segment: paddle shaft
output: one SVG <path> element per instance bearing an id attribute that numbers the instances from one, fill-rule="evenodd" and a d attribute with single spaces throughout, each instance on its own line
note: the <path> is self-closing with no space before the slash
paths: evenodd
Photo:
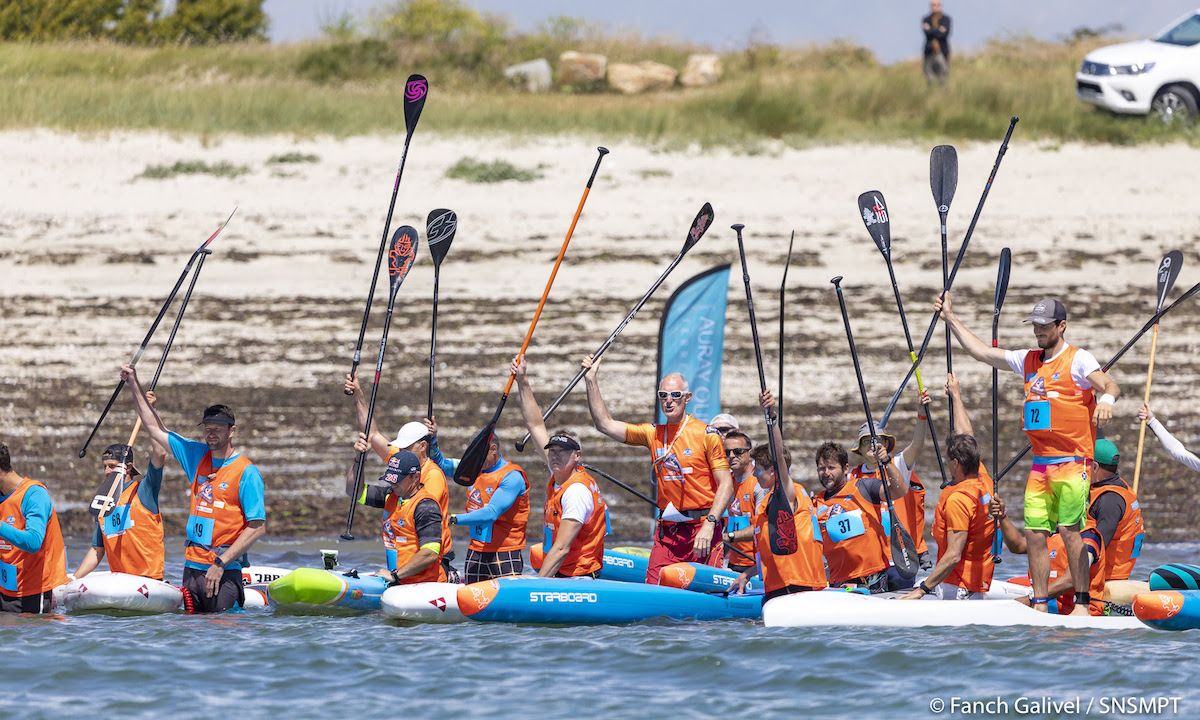
<path id="1" fill-rule="evenodd" d="M 999 370 L 993 367 L 991 371 L 991 439 L 992 449 L 991 458 L 993 466 L 999 456 L 998 405 L 998 380 Z M 1003 540 L 1000 528 L 1000 520 L 997 516 L 993 521 L 994 534 L 992 552 L 993 562 L 999 565 L 1002 561 Z M 996 306 L 994 310 L 991 332 L 991 342 L 993 348 L 998 348 L 998 328 L 1000 312 L 1000 307 Z M 993 488 L 994 492 L 998 495 L 999 477 L 994 481 Z"/>
<path id="2" fill-rule="evenodd" d="M 428 408 L 427 418 L 434 418 L 435 369 L 436 365 L 436 346 L 440 268 L 440 262 L 435 262 L 434 271 L 433 299 L 432 303 L 431 340 L 429 363 Z"/>
<path id="3" fill-rule="evenodd" d="M 950 291 L 958 271 L 961 265 L 1002 160 L 1005 156 L 1012 133 L 1019 119 L 1013 116 L 1005 134 L 990 173 L 951 270 L 945 280 L 942 295 Z M 924 357 L 940 317 L 940 312 L 934 312 L 916 358 L 890 400 L 880 420 L 885 426 L 908 382 L 913 376 Z"/>
<path id="4" fill-rule="evenodd" d="M 948 269 L 947 212 L 939 212 L 940 232 L 942 263 L 943 287 L 948 285 Z M 946 374 L 953 373 L 952 350 L 952 331 L 947 324 L 945 330 Z M 955 419 L 952 399 L 948 398 L 948 418 L 950 435 L 955 434 Z M 913 349 L 910 342 L 910 354 Z"/>
<path id="5" fill-rule="evenodd" d="M 777 421 L 781 433 L 783 432 L 784 386 L 785 311 L 786 305 L 786 282 L 791 259 L 794 241 L 795 231 L 791 233 L 783 274 L 781 281 L 779 302 L 778 383 L 779 393 L 777 401 Z"/>
<path id="6" fill-rule="evenodd" d="M 594 359 L 598 359 L 607 351 L 645 304 L 682 260 L 686 252 L 686 248 L 673 260 L 622 321 L 592 355 Z M 542 416 L 543 420 L 547 420 L 584 377 L 587 371 L 581 368 L 560 393 L 547 407 Z M 532 436 L 527 432 L 523 438 L 515 444 L 515 448 L 522 453 Z"/>
<path id="7" fill-rule="evenodd" d="M 1144 392 L 1143 402 L 1147 405 L 1149 404 L 1155 361 L 1157 341 L 1160 325 L 1156 323 L 1152 328 L 1151 339 L 1151 345 L 1148 364 L 1147 377 Z M 1142 419 L 1140 426 L 1134 474 L 1133 488 L 1135 495 L 1138 491 L 1140 480 L 1140 473 L 1143 454 L 1147 422 Z"/>

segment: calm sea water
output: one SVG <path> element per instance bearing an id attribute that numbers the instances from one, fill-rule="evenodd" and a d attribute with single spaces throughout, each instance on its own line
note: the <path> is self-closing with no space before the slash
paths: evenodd
<path id="1" fill-rule="evenodd" d="M 257 611 L 202 617 L 195 616 L 0 618 L 0 718 L 133 717 L 223 718 L 542 717 L 930 717 L 933 699 L 1000 700 L 991 708 L 1034 717 L 1199 717 L 1200 695 L 1196 675 L 1200 633 L 1109 632 L 1016 628 L 963 628 L 939 630 L 768 629 L 751 622 L 694 623 L 664 622 L 621 627 L 544 627 L 485 624 L 402 626 L 371 615 L 348 617 L 286 615 Z M 254 557 L 263 565 L 316 565 L 318 542 L 265 544 Z M 1148 545 L 1138 566 L 1142 576 L 1160 562 L 1200 559 L 1200 543 Z M 1113 697 L 1179 698 L 1160 712 L 1104 712 Z M 379 553 L 366 542 L 342 545 L 343 566 L 374 567 Z M 1057 702 L 1079 699 L 1080 707 L 1027 712 L 1045 697 Z M 1025 569 L 1015 558 L 1002 565 L 1002 577 Z M 940 716 L 971 716 L 946 710 Z"/>

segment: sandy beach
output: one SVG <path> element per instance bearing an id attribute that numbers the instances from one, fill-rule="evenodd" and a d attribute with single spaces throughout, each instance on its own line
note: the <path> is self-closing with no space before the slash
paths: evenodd
<path id="1" fill-rule="evenodd" d="M 238 413 L 241 444 L 267 476 L 272 534 L 333 534 L 345 509 L 341 473 L 352 458 L 353 412 L 342 390 L 403 138 L 199 140 L 149 132 L 86 136 L 28 131 L 0 133 L 6 171 L 0 181 L 0 299 L 5 342 L 0 345 L 0 428 L 23 472 L 47 481 L 77 531 L 98 478 L 99 450 L 127 436 L 133 415 L 124 397 L 84 461 L 75 453 L 189 253 L 238 205 L 238 213 L 214 246 L 158 390 L 166 422 L 187 435 L 209 402 L 228 402 Z M 674 152 L 607 142 L 612 153 L 604 163 L 530 350 L 531 375 L 542 399 L 552 397 L 678 251 L 691 219 L 705 200 L 717 209 L 714 227 L 606 356 L 601 378 L 611 409 L 621 420 L 650 420 L 658 313 L 670 291 L 693 273 L 738 259 L 730 223 L 743 222 L 770 379 L 775 377 L 777 294 L 789 232 L 796 230 L 796 251 L 789 277 L 785 403 L 788 441 L 805 484 L 815 485 L 810 454 L 826 438 L 850 443 L 863 416 L 829 277 L 842 275 L 873 398 L 879 412 L 908 364 L 884 264 L 857 216 L 855 197 L 866 189 L 882 190 L 890 207 L 896 268 L 915 336 L 923 334 L 941 275 L 937 217 L 928 185 L 928 145 L 841 145 L 745 156 L 718 149 Z M 1154 311 L 1154 270 L 1165 251 L 1180 248 L 1187 258 L 1175 295 L 1200 278 L 1192 207 L 1200 149 L 1179 145 L 1126 148 L 1026 142 L 1018 127 L 956 283 L 956 306 L 980 335 L 988 332 L 996 259 L 1005 245 L 1014 252 L 1012 279 L 1001 327 L 1001 345 L 1023 346 L 1033 338 L 1020 319 L 1041 296 L 1062 296 L 1073 313 L 1068 338 L 1106 360 Z M 455 456 L 491 411 L 595 157 L 596 139 L 418 136 L 413 141 L 394 221 L 424 229 L 426 213 L 439 206 L 456 210 L 461 224 L 441 276 L 438 411 L 445 451 Z M 432 268 L 424 245 L 400 295 L 381 390 L 380 423 L 385 433 L 425 412 Z M 1173 312 L 1160 335 L 1154 389 L 1154 409 L 1187 444 L 1200 438 L 1192 390 L 1199 368 L 1200 304 Z M 1180 499 L 1193 482 L 1149 436 L 1142 480 L 1142 504 L 1153 540 L 1194 538 L 1198 512 Z M 756 410 L 757 380 L 739 273 L 734 270 L 730 290 L 722 400 L 756 438 L 763 434 Z M 1125 394 L 1109 434 L 1118 443 L 1131 478 L 1149 337 L 1113 371 Z M 960 180 L 949 223 L 952 251 L 960 243 L 995 156 L 995 144 L 959 146 Z M 480 185 L 445 178 L 446 169 L 461 158 L 502 159 L 544 173 L 537 181 Z M 648 485 L 644 451 L 619 446 L 586 429 L 586 459 L 640 485 Z M 955 361 L 979 432 L 990 438 L 989 371 L 959 351 Z M 148 167 L 180 160 L 226 161 L 250 168 L 240 177 L 181 176 L 163 181 L 137 177 Z M 1019 429 L 1019 380 L 1001 379 L 1001 461 L 1025 444 Z M 642 536 L 649 516 L 635 501 L 608 487 L 618 536 Z M 184 478 L 173 468 L 162 494 L 169 523 L 182 523 Z M 587 415 L 581 389 L 552 424 L 583 427 Z M 944 364 L 940 329 L 927 360 L 926 378 L 940 378 Z M 524 431 L 515 405 L 506 411 L 501 431 L 509 443 Z M 272 165 L 270 156 L 295 151 L 319 156 L 314 164 Z M 898 409 L 890 428 L 903 438 L 912 431 L 912 413 Z M 373 359 L 383 312 L 381 298 L 364 350 Z M 1023 466 L 1000 490 L 1014 499 L 1023 485 Z M 153 373 L 157 343 L 140 364 L 144 378 Z M 526 459 L 536 488 L 545 476 L 530 455 Z M 921 474 L 937 475 L 929 457 Z M 944 431 L 944 403 L 935 413 Z"/>

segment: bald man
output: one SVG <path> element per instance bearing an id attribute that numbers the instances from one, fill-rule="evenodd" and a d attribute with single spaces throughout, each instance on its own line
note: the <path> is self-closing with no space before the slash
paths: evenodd
<path id="1" fill-rule="evenodd" d="M 657 485 L 658 520 L 645 583 L 657 585 L 660 568 L 672 563 L 695 561 L 719 568 L 723 561 L 723 545 L 712 538 L 720 537 L 724 529 L 723 512 L 733 496 L 734 484 L 719 432 L 685 411 L 692 396 L 685 378 L 677 372 L 662 377 L 657 394 L 659 404 L 667 419 L 665 424 L 632 424 L 615 420 L 609 412 L 598 385 L 598 361 L 589 355 L 582 361 L 589 408 L 594 425 L 602 434 L 625 444 L 645 447 L 650 451 L 652 466 Z"/>

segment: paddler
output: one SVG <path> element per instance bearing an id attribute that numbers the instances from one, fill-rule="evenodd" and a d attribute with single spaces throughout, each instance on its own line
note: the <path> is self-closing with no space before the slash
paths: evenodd
<path id="1" fill-rule="evenodd" d="M 611 415 L 602 396 L 598 382 L 599 362 L 589 355 L 582 362 L 589 409 L 594 425 L 601 433 L 623 444 L 646 447 L 649 451 L 656 481 L 659 516 L 648 565 L 646 584 L 657 584 L 661 568 L 669 564 L 693 561 L 720 568 L 723 560 L 723 543 L 713 541 L 724 531 L 723 514 L 734 494 L 733 478 L 722 446 L 720 434 L 687 412 L 685 408 L 692 398 L 686 379 L 680 373 L 671 373 L 662 378 L 657 391 L 658 402 L 666 418 L 665 424 L 632 424 L 616 420 Z"/>
<path id="2" fill-rule="evenodd" d="M 381 533 L 387 565 L 375 574 L 390 579 L 393 584 L 412 584 L 422 582 L 445 582 L 446 574 L 441 563 L 442 550 L 441 541 L 445 524 L 437 501 L 424 487 L 422 464 L 415 454 L 407 450 L 399 450 L 388 459 L 387 468 L 379 479 L 382 484 L 365 487 L 362 503 L 370 507 L 382 508 L 385 513 Z M 355 466 L 347 469 L 346 488 L 348 494 L 353 492 L 355 480 Z"/>
<path id="3" fill-rule="evenodd" d="M 449 517 L 449 491 L 446 474 L 437 461 L 432 459 L 436 424 L 434 419 L 427 418 L 422 421 L 409 421 L 402 426 L 393 440 L 389 441 L 378 430 L 373 421 L 369 434 L 370 446 L 385 464 L 397 451 L 404 450 L 414 453 L 420 459 L 423 486 L 437 501 L 443 518 Z M 344 381 L 344 391 L 352 395 L 357 417 L 357 428 L 362 428 L 367 418 L 369 401 L 354 376 L 347 374 Z M 451 563 L 455 558 L 452 535 L 448 524 L 441 540 L 443 567 L 451 582 L 458 582 L 458 573 Z M 355 446 L 361 453 L 365 436 L 359 431 L 360 440 Z"/>
<path id="4" fill-rule="evenodd" d="M 736 417 L 731 414 L 722 412 L 713 417 L 709 423 L 709 427 L 714 430 L 723 437 L 734 431 L 739 431 L 740 427 Z"/>
<path id="5" fill-rule="evenodd" d="M 994 491 L 993 483 L 980 459 L 979 447 L 955 376 L 951 372 L 947 377 L 945 389 L 952 402 L 952 408 L 959 432 L 949 437 L 945 443 L 949 484 L 943 489 L 934 513 L 933 536 L 938 548 L 938 559 L 931 572 L 903 599 L 916 600 L 928 595 L 943 600 L 984 599 L 990 586 L 994 570 L 992 551 L 995 528 L 989 509 Z"/>
<path id="6" fill-rule="evenodd" d="M 57 515 L 50 495 L 44 484 L 14 473 L 9 447 L 0 441 L 0 612 L 47 614 L 52 609 L 54 588 L 67 582 L 65 548 Z"/>
<path id="7" fill-rule="evenodd" d="M 732 541 L 752 540 L 757 553 L 765 592 L 764 602 L 779 596 L 822 589 L 828 586 L 822 553 L 821 541 L 817 536 L 817 527 L 811 502 L 804 489 L 791 479 L 789 470 L 792 458 L 789 450 L 784 446 L 778 423 L 773 423 L 772 427 L 781 471 L 784 475 L 782 484 L 771 460 L 769 445 L 759 445 L 750 452 L 753 475 L 766 491 L 755 506 L 751 527 L 733 532 Z M 767 506 L 771 492 L 784 492 L 793 513 L 798 549 L 790 555 L 775 555 L 771 552 Z M 754 565 L 744 570 L 735 582 L 734 590 L 741 593 L 757 569 Z M 774 417 L 776 404 L 771 391 L 764 391 L 760 397 L 761 406 Z"/>
<path id="8" fill-rule="evenodd" d="M 550 436 L 543 420 L 542 413 L 527 375 L 526 361 L 521 357 L 514 359 L 510 370 L 517 380 L 522 414 L 533 443 L 540 451 L 549 473 L 544 510 L 543 562 L 538 575 L 542 577 L 596 577 L 603 565 L 605 537 L 609 532 L 608 509 L 595 480 L 582 466 L 582 447 L 578 435 L 568 430 L 559 430 Z"/>
<path id="9" fill-rule="evenodd" d="M 1034 609 L 1047 611 L 1050 560 L 1046 542 L 1056 530 L 1063 539 L 1077 594 L 1085 595 L 1088 591 L 1086 576 L 1087 561 L 1080 532 L 1086 515 L 1097 428 L 1108 424 L 1121 389 L 1088 351 L 1069 345 L 1065 339 L 1068 313 L 1065 305 L 1055 297 L 1038 301 L 1023 322 L 1032 324 L 1038 348 L 1011 351 L 992 347 L 969 330 L 953 312 L 949 293 L 933 303 L 968 355 L 1000 370 L 1010 370 L 1021 375 L 1024 381 L 1024 429 L 1033 449 L 1033 462 L 1024 495 L 1025 521 Z"/>
<path id="10" fill-rule="evenodd" d="M 734 496 L 727 513 L 726 531 L 721 538 L 733 546 L 728 558 L 728 568 L 739 573 L 755 569 L 756 565 L 746 557 L 753 558 L 755 549 L 752 536 L 738 542 L 732 539 L 734 533 L 751 527 L 755 507 L 769 494 L 771 485 L 766 484 L 766 478 L 760 480 L 755 474 L 756 465 L 751 456 L 752 440 L 741 430 L 733 429 L 723 433 L 723 445 L 736 486 Z"/>
<path id="11" fill-rule="evenodd" d="M 1200 458 L 1191 452 L 1177 439 L 1171 434 L 1157 417 L 1153 414 L 1152 410 L 1148 404 L 1143 403 L 1138 415 L 1139 419 L 1145 421 L 1156 436 L 1164 448 L 1173 459 L 1195 472 L 1200 472 Z"/>
<path id="12" fill-rule="evenodd" d="M 818 478 L 823 488 L 812 499 L 820 526 L 824 554 L 829 572 L 829 584 L 836 586 L 859 586 L 874 594 L 903 588 L 894 581 L 889 583 L 890 546 L 889 533 L 890 524 L 886 525 L 887 513 L 882 482 L 878 475 L 852 477 L 848 454 L 842 445 L 827 441 L 818 448 L 815 459 Z M 884 443 L 875 448 L 876 463 L 886 468 L 887 480 L 893 498 L 901 497 L 907 488 L 907 483 Z"/>
<path id="13" fill-rule="evenodd" d="M 147 397 L 132 365 L 124 365 L 120 374 L 131 390 L 136 411 L 151 441 L 170 450 L 190 481 L 190 510 L 187 527 L 182 586 L 188 611 L 199 613 L 221 612 L 244 603 L 242 569 L 246 554 L 256 541 L 266 534 L 265 488 L 261 473 L 253 463 L 233 447 L 236 429 L 234 412 L 227 406 L 219 404 L 207 407 L 202 414 L 203 441 L 190 440 L 168 430 Z"/>

